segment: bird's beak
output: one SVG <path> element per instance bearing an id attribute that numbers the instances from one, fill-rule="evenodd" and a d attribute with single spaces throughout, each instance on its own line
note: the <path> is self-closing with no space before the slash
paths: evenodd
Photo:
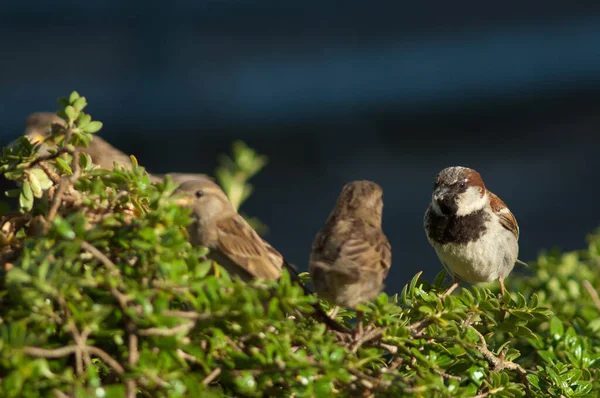
<path id="1" fill-rule="evenodd" d="M 185 197 L 180 197 L 175 199 L 174 202 L 177 206 L 183 207 L 187 207 L 191 205 L 193 203 L 193 199 L 189 197 L 187 197 L 183 196 Z"/>
<path id="2" fill-rule="evenodd" d="M 37 133 L 29 138 L 30 142 L 34 145 L 38 143 L 43 141 L 44 140 L 44 136 L 41 134 Z"/>
<path id="3" fill-rule="evenodd" d="M 449 189 L 446 187 L 440 187 L 433 191 L 433 199 L 438 202 L 443 200 L 445 195 L 446 195 L 449 193 Z"/>

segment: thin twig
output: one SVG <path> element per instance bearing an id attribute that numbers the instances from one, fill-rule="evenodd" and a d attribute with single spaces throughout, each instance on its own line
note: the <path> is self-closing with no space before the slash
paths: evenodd
<path id="1" fill-rule="evenodd" d="M 177 349 L 177 354 L 181 359 L 195 363 L 198 362 L 197 358 L 187 353 L 181 349 Z"/>
<path id="2" fill-rule="evenodd" d="M 83 367 L 83 354 L 85 350 L 85 343 L 81 340 L 79 331 L 78 330 L 74 323 L 70 323 L 68 326 L 76 346 L 75 356 L 76 370 L 77 375 L 80 376 L 82 375 L 84 370 Z"/>
<path id="3" fill-rule="evenodd" d="M 385 328 L 377 328 L 379 329 L 374 329 L 364 334 L 358 339 L 356 341 L 354 345 L 351 350 L 352 353 L 356 353 L 360 347 L 364 344 L 381 336 L 382 336 L 385 331 Z"/>
<path id="4" fill-rule="evenodd" d="M 493 370 L 497 372 L 503 369 L 515 370 L 523 374 L 526 374 L 526 371 L 519 365 L 511 361 L 506 361 L 503 359 L 499 358 L 492 352 L 488 348 L 487 343 L 483 335 L 476 329 L 472 326 L 470 326 L 473 331 L 477 334 L 480 340 L 482 346 L 475 346 L 475 349 L 483 355 L 493 368 Z"/>
<path id="5" fill-rule="evenodd" d="M 81 241 L 80 243 L 81 247 L 105 265 L 114 276 L 119 275 L 120 271 L 116 265 L 103 253 L 97 248 L 86 241 Z"/>
<path id="6" fill-rule="evenodd" d="M 56 185 L 60 183 L 61 179 L 61 178 L 56 171 L 51 168 L 47 163 L 43 162 L 38 165 L 39 168 L 43 170 L 50 180 Z"/>
<path id="7" fill-rule="evenodd" d="M 462 380 L 462 378 L 458 376 L 453 375 L 446 373 L 439 369 L 433 369 L 433 372 L 442 377 L 448 379 L 452 379 L 460 381 Z"/>
<path id="8" fill-rule="evenodd" d="M 155 328 L 139 329 L 138 332 L 141 336 L 174 336 L 180 333 L 186 332 L 190 330 L 197 324 L 193 321 L 191 321 L 171 328 Z"/>
<path id="9" fill-rule="evenodd" d="M 212 382 L 220 375 L 222 371 L 220 367 L 217 367 L 206 376 L 202 381 L 202 382 L 204 385 L 208 385 Z"/>
<path id="10" fill-rule="evenodd" d="M 61 358 L 72 354 L 76 352 L 78 346 L 72 345 L 54 349 L 48 349 L 28 346 L 23 348 L 22 352 L 27 355 L 35 357 L 52 358 Z M 106 352 L 99 348 L 94 346 L 86 346 L 83 348 L 92 355 L 99 357 L 101 359 L 112 369 L 119 375 L 123 375 L 125 373 L 125 369 L 114 359 Z"/>
<path id="11" fill-rule="evenodd" d="M 73 151 L 63 147 L 64 148 L 59 148 L 55 153 L 51 154 L 43 155 L 37 158 L 31 162 L 28 166 L 30 168 L 34 167 L 43 162 L 44 162 L 58 158 L 60 156 L 65 153 L 73 154 L 74 152 Z"/>
<path id="12" fill-rule="evenodd" d="M 130 370 L 133 370 L 137 365 L 140 356 L 139 352 L 138 343 L 139 337 L 134 333 L 135 325 L 129 320 L 128 330 L 129 328 L 128 343 L 128 366 Z M 131 377 L 126 380 L 126 398 L 135 398 L 137 394 L 137 384 L 134 378 Z"/>
<path id="13" fill-rule="evenodd" d="M 24 354 L 36 357 L 51 358 L 59 358 L 67 356 L 73 354 L 77 349 L 76 345 L 72 345 L 53 349 L 48 349 L 36 347 L 25 347 L 21 350 Z"/>
<path id="14" fill-rule="evenodd" d="M 479 394 L 473 397 L 474 398 L 485 398 L 503 390 L 504 390 L 504 387 L 499 387 L 488 391 L 484 393 Z"/>
<path id="15" fill-rule="evenodd" d="M 70 396 L 57 389 L 55 389 L 54 388 L 53 393 L 55 397 L 56 398 L 70 398 Z"/>
<path id="16" fill-rule="evenodd" d="M 165 310 L 164 310 L 160 315 L 171 317 L 175 317 L 180 318 L 192 320 L 207 320 L 212 318 L 225 316 L 225 314 L 222 315 L 218 314 L 205 313 L 201 313 L 190 311 Z"/>
<path id="17" fill-rule="evenodd" d="M 593 301 L 597 309 L 600 311 L 600 298 L 597 292 L 588 280 L 584 280 L 583 283 L 584 286 L 592 298 Z"/>
<path id="18" fill-rule="evenodd" d="M 66 178 L 62 178 L 54 194 L 51 206 L 48 212 L 46 219 L 48 227 L 52 223 L 56 215 L 61 203 L 68 181 Z"/>
<path id="19" fill-rule="evenodd" d="M 433 320 L 429 318 L 424 318 L 412 324 L 407 326 L 412 333 L 417 337 L 433 322 Z"/>
<path id="20" fill-rule="evenodd" d="M 79 150 L 75 150 L 73 153 L 72 168 L 72 172 L 73 172 L 70 178 L 71 182 L 74 183 L 78 180 L 81 174 L 80 158 L 80 154 L 81 155 Z"/>
<path id="21" fill-rule="evenodd" d="M 360 380 L 367 383 L 366 387 L 370 389 L 380 387 L 378 386 L 389 387 L 391 384 L 391 382 L 387 380 L 382 380 L 366 374 L 357 369 L 351 368 L 346 368 L 349 372 Z"/>

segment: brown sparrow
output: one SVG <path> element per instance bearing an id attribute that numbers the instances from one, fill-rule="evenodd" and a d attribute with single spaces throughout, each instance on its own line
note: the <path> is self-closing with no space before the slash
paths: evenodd
<path id="1" fill-rule="evenodd" d="M 179 185 L 176 192 L 184 195 L 175 202 L 181 206 L 192 207 L 192 222 L 187 226 L 190 242 L 194 245 L 201 245 L 210 249 L 209 258 L 216 262 L 224 268 L 232 275 L 238 275 L 243 280 L 248 281 L 255 278 L 270 279 L 280 279 L 283 267 L 287 269 L 293 281 L 297 282 L 303 289 L 306 295 L 312 294 L 301 281 L 293 266 L 288 263 L 280 253 L 259 236 L 256 232 L 236 210 L 221 188 L 209 177 L 203 175 L 177 174 L 175 180 Z M 315 312 L 314 316 L 322 321 L 331 329 L 345 333 L 349 332 L 346 328 L 329 318 L 318 304 L 314 304 Z M 184 182 L 182 178 L 193 178 Z"/>
<path id="2" fill-rule="evenodd" d="M 183 193 L 183 197 L 176 202 L 180 205 L 192 207 L 192 221 L 187 227 L 191 244 L 196 245 L 201 245 L 210 249 L 210 258 L 215 261 L 233 275 L 238 275 L 244 280 L 249 280 L 254 278 L 273 279 L 278 279 L 281 275 L 284 262 L 283 256 L 261 238 L 239 213 L 235 209 L 221 188 L 209 178 L 197 178 L 180 183 L 176 192 Z"/>
<path id="3" fill-rule="evenodd" d="M 82 152 L 87 153 L 91 158 L 93 162 L 101 168 L 111 170 L 114 162 L 129 169 L 131 168 L 131 162 L 130 157 L 110 144 L 99 136 L 95 135 L 87 148 L 82 148 Z M 34 144 L 42 141 L 50 132 L 52 124 L 58 124 L 64 127 L 65 121 L 54 113 L 46 112 L 37 112 L 32 114 L 26 119 L 25 126 L 25 136 Z M 52 143 L 50 142 L 44 142 L 40 149 L 40 154 L 46 154 L 48 149 Z"/>
<path id="4" fill-rule="evenodd" d="M 338 306 L 353 308 L 375 298 L 382 290 L 384 286 L 383 282 L 387 275 L 391 265 L 391 247 L 382 229 L 383 191 L 379 185 L 370 181 L 355 181 L 345 185 L 325 225 L 315 237 L 309 262 L 309 270 L 315 290 L 321 297 Z M 362 327 L 362 313 L 358 312 L 359 332 Z"/>
<path id="5" fill-rule="evenodd" d="M 105 140 L 95 134 L 87 148 L 82 148 L 82 152 L 87 153 L 91 158 L 94 164 L 98 165 L 102 169 L 112 170 L 113 166 L 115 162 L 121 166 L 131 170 L 131 161 L 128 155 L 113 146 Z M 59 124 L 64 126 L 65 121 L 53 113 L 47 112 L 37 112 L 32 114 L 26 119 L 25 126 L 25 136 L 34 144 L 43 140 L 50 132 L 52 124 Z M 148 173 L 151 182 L 158 182 L 163 181 L 164 177 L 168 175 L 176 183 L 198 178 L 210 178 L 203 174 L 182 173 L 152 174 Z M 50 142 L 44 142 L 40 149 L 40 154 L 44 155 L 48 153 L 48 148 L 54 143 Z"/>
<path id="6" fill-rule="evenodd" d="M 431 202 L 424 216 L 424 227 L 429 242 L 435 250 L 442 264 L 453 278 L 454 283 L 444 295 L 448 295 L 457 287 L 461 280 L 469 283 L 499 281 L 502 296 L 505 291 L 504 280 L 516 263 L 525 264 L 518 260 L 518 245 L 519 229 L 516 219 L 501 199 L 486 188 L 479 173 L 472 169 L 457 166 L 446 168 L 437 174 Z"/>

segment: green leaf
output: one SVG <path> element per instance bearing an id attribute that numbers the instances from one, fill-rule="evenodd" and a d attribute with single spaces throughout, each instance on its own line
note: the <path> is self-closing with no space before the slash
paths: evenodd
<path id="1" fill-rule="evenodd" d="M 78 111 L 80 111 L 84 109 L 87 105 L 87 102 L 85 97 L 80 97 L 73 101 L 72 103 L 73 107 Z"/>
<path id="2" fill-rule="evenodd" d="M 73 91 L 70 95 L 69 100 L 69 104 L 75 104 L 73 103 L 81 97 L 77 91 Z"/>
<path id="3" fill-rule="evenodd" d="M 85 127 L 81 127 L 84 132 L 92 134 L 97 132 L 101 129 L 103 125 L 102 122 L 96 121 L 91 121 L 93 122 L 89 122 Z"/>
<path id="4" fill-rule="evenodd" d="M 561 340 L 564 334 L 564 328 L 563 324 L 557 317 L 553 317 L 550 322 L 550 332 L 555 340 Z"/>
<path id="5" fill-rule="evenodd" d="M 68 122 L 71 123 L 77 118 L 78 114 L 78 111 L 72 106 L 70 105 L 66 107 L 64 111 L 68 119 Z"/>

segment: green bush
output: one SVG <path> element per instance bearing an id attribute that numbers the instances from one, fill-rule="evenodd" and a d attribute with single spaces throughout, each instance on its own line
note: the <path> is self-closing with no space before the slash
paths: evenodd
<path id="1" fill-rule="evenodd" d="M 204 259 L 208 250 L 189 246 L 185 229 L 189 214 L 169 200 L 176 186 L 169 180 L 154 185 L 132 157 L 133 169 L 95 170 L 89 157 L 79 152 L 78 145 L 86 145 L 102 126 L 83 112 L 87 100 L 75 93 L 59 101 L 59 113 L 67 122 L 66 128 L 54 127 L 52 135 L 58 142 L 57 150 L 41 157 L 25 137 L 1 153 L 0 171 L 20 187 L 9 193 L 19 198 L 19 211 L 5 214 L 0 218 L 0 258 L 4 267 L 0 277 L 0 397 L 91 397 L 342 396 L 493 397 L 538 396 L 566 397 L 593 396 L 599 391 L 600 303 L 596 291 L 600 285 L 600 234 L 590 236 L 588 250 L 567 253 L 553 252 L 543 254 L 531 265 L 526 276 L 514 274 L 507 282 L 510 293 L 497 298 L 497 288 L 468 287 L 442 300 L 444 273 L 437 276 L 431 285 L 417 274 L 401 292 L 391 297 L 383 293 L 367 307 L 364 336 L 332 332 L 311 316 L 316 297 L 306 295 L 285 273 L 280 281 L 244 284 Z M 238 205 L 250 194 L 245 180 L 265 164 L 265 159 L 238 143 L 233 155 L 218 172 L 228 194 L 233 194 Z M 353 326 L 355 312 L 339 311 L 336 320 Z M 403 266 L 399 256 L 395 256 L 395 267 Z"/>

